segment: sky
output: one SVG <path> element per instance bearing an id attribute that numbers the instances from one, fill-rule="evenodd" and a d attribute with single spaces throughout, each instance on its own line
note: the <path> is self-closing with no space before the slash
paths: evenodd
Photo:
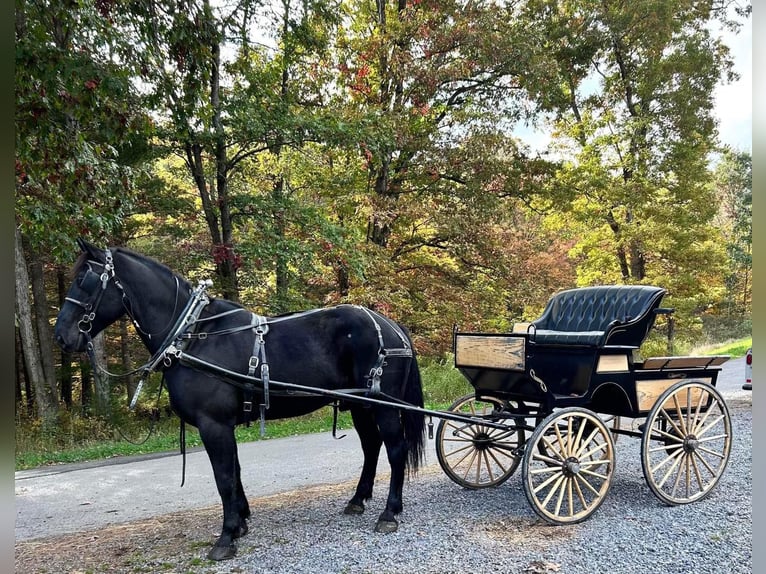
<path id="1" fill-rule="evenodd" d="M 722 32 L 724 41 L 730 48 L 735 64 L 735 71 L 740 75 L 740 79 L 734 83 L 726 85 L 719 85 L 715 93 L 716 103 L 716 110 L 719 121 L 719 132 L 721 141 L 740 151 L 752 151 L 752 18 L 747 19 L 737 36 L 728 32 Z"/>

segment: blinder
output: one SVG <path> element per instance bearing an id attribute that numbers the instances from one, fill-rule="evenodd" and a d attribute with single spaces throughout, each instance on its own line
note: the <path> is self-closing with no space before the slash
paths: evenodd
<path id="1" fill-rule="evenodd" d="M 115 276 L 111 250 L 105 249 L 105 263 L 93 260 L 89 260 L 85 263 L 86 267 L 82 276 L 78 281 L 78 286 L 86 295 L 89 301 L 85 302 L 68 296 L 64 298 L 67 301 L 73 303 L 83 308 L 86 312 L 78 323 L 78 327 L 81 332 L 86 334 L 90 332 L 92 326 L 91 323 L 95 317 L 95 313 L 98 306 L 108 285 L 109 280 Z M 94 269 L 94 265 L 100 266 L 104 269 L 101 273 L 97 273 Z"/>

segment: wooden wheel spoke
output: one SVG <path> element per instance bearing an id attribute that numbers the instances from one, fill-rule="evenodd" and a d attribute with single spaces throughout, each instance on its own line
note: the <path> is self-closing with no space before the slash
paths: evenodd
<path id="1" fill-rule="evenodd" d="M 710 449 L 702 447 L 698 447 L 697 451 L 701 451 L 712 456 L 722 459 L 725 457 L 725 453 L 721 452 L 714 451 Z"/>
<path id="2" fill-rule="evenodd" d="M 561 472 L 561 468 L 560 464 L 555 466 L 545 466 L 538 468 L 530 469 L 529 473 L 533 475 L 537 475 L 546 473 L 550 473 Z"/>
<path id="3" fill-rule="evenodd" d="M 487 455 L 487 451 L 485 451 L 481 454 L 483 455 L 484 463 L 487 469 L 489 476 L 491 482 L 494 482 L 495 479 L 489 459 Z M 479 474 L 478 472 L 476 473 Z M 478 471 L 478 467 L 477 470 Z"/>
<path id="4" fill-rule="evenodd" d="M 556 503 L 555 508 L 555 515 L 561 515 L 561 508 L 564 497 L 569 479 L 565 478 L 560 485 L 558 489 L 558 494 Z"/>
<path id="5" fill-rule="evenodd" d="M 562 461 L 558 459 L 554 459 L 545 455 L 536 452 L 532 454 L 533 460 L 538 460 L 556 467 L 561 467 Z"/>
<path id="6" fill-rule="evenodd" d="M 586 500 L 579 483 L 577 475 L 573 483 L 576 490 L 581 504 L 584 510 L 587 510 L 588 506 L 589 506 Z"/>
<path id="7" fill-rule="evenodd" d="M 555 424 L 554 427 L 555 433 L 560 447 L 559 452 L 564 458 L 568 455 L 567 449 L 567 445 L 564 439 L 561 434 L 558 424 Z M 555 450 L 554 448 L 544 436 L 543 439 L 544 441 L 549 444 L 551 449 Z"/>
<path id="8" fill-rule="evenodd" d="M 580 461 L 579 464 L 581 469 L 591 467 L 597 467 L 606 464 L 608 464 L 612 461 L 610 459 L 598 459 L 600 460 Z"/>
<path id="9" fill-rule="evenodd" d="M 473 464 L 476 459 L 477 455 L 477 451 L 473 450 L 470 454 L 471 458 L 467 465 L 465 472 L 463 475 L 463 481 L 467 480 L 467 477 L 473 466 Z M 462 462 L 468 455 L 459 461 Z M 478 481 L 478 475 L 477 478 Z"/>
<path id="10" fill-rule="evenodd" d="M 703 479 L 699 468 L 697 464 L 696 458 L 693 454 L 690 458 L 692 469 L 693 467 L 695 477 L 700 491 L 706 490 L 705 484 L 703 483 Z"/>
<path id="11" fill-rule="evenodd" d="M 557 478 L 557 479 L 551 488 L 547 496 L 541 504 L 544 509 L 548 504 L 554 495 L 556 494 L 565 478 L 562 472 Z"/>
<path id="12" fill-rule="evenodd" d="M 471 453 L 469 452 L 476 449 L 472 444 L 468 444 L 464 446 L 451 451 L 445 454 L 445 456 L 450 457 L 457 455 L 465 451 L 468 451 L 464 457 L 459 460 L 456 464 L 458 464 L 467 457 Z"/>
<path id="13" fill-rule="evenodd" d="M 666 452 L 683 448 L 683 443 L 679 442 L 679 443 L 671 445 L 654 447 L 647 450 L 651 453 L 657 452 L 664 451 Z"/>
<path id="14" fill-rule="evenodd" d="M 587 474 L 587 475 L 595 477 L 605 481 L 609 479 L 607 475 L 600 474 L 591 470 L 583 468 L 581 468 L 579 474 Z"/>
<path id="15" fill-rule="evenodd" d="M 558 473 L 548 478 L 536 486 L 533 491 L 536 495 L 540 491 L 545 488 L 553 482 L 556 481 L 560 481 L 563 477 L 563 473 L 561 472 L 561 468 L 557 468 Z"/>
<path id="16" fill-rule="evenodd" d="M 681 437 L 686 436 L 687 433 L 682 431 L 667 411 L 661 407 L 660 412 L 665 420 L 672 426 L 676 433 L 676 437 Z M 655 432 L 666 433 L 660 429 L 656 428 L 652 430 Z M 666 434 L 666 436 L 672 436 L 674 435 Z"/>
<path id="17" fill-rule="evenodd" d="M 467 443 L 472 446 L 474 440 L 468 437 L 462 437 L 460 438 L 445 438 L 441 441 L 444 442 L 448 442 Z"/>
<path id="18" fill-rule="evenodd" d="M 708 437 L 701 439 L 698 438 L 699 443 L 705 443 L 717 440 L 724 439 L 728 438 L 729 434 L 719 434 L 721 435 L 716 435 L 709 437 Z"/>
<path id="19" fill-rule="evenodd" d="M 574 475 L 578 481 L 578 483 L 581 483 L 587 487 L 594 495 L 598 496 L 600 495 L 599 491 L 586 480 L 581 474 Z"/>
<path id="20" fill-rule="evenodd" d="M 586 448 L 593 443 L 596 436 L 599 432 L 599 428 L 598 427 L 593 430 L 585 441 L 581 443 L 582 444 L 576 442 L 575 444 L 581 444 L 577 450 L 572 456 L 578 458 L 585 458 L 585 455 L 582 455 L 582 451 Z"/>
<path id="21" fill-rule="evenodd" d="M 678 434 L 684 435 L 688 434 L 686 430 L 686 422 L 684 418 L 681 406 L 678 399 L 678 393 L 673 393 L 672 397 L 676 412 L 677 419 L 682 431 Z M 687 397 L 689 391 L 687 388 Z"/>
<path id="22" fill-rule="evenodd" d="M 573 456 L 580 458 L 580 454 L 581 450 L 585 448 L 589 444 L 594 434 L 593 432 L 584 443 L 581 443 L 583 433 L 584 433 L 586 425 L 584 421 L 581 421 L 575 439 L 571 443 L 571 445 L 581 445 Z"/>
<path id="23" fill-rule="evenodd" d="M 604 450 L 608 447 L 608 443 L 601 443 L 589 451 L 581 455 L 578 454 L 577 457 L 580 459 L 584 459 L 588 458 L 592 456 L 596 453 Z"/>
<path id="24" fill-rule="evenodd" d="M 501 462 L 494 453 L 494 448 L 489 450 L 485 451 L 485 456 L 489 456 L 501 470 L 503 473 L 507 472 L 507 468 Z M 514 458 L 509 455 L 503 451 L 500 453 L 507 457 Z"/>
<path id="25" fill-rule="evenodd" d="M 688 476 L 688 456 L 685 456 L 680 459 L 682 462 L 686 462 L 687 466 L 687 473 L 683 473 L 682 464 L 678 464 L 678 469 L 675 474 L 675 479 L 672 487 L 670 492 L 671 496 L 675 496 L 682 475 L 687 474 Z M 687 498 L 688 496 L 688 486 L 687 488 Z"/>
<path id="26" fill-rule="evenodd" d="M 676 457 L 673 463 L 661 480 L 657 484 L 658 487 L 661 488 L 670 476 L 680 464 L 683 459 L 683 452 L 681 452 L 681 456 Z"/>
<path id="27" fill-rule="evenodd" d="M 703 458 L 698 452 L 694 452 L 697 458 L 705 467 L 712 476 L 716 476 L 716 471 L 709 465 L 708 461 Z M 724 455 L 717 453 L 710 452 L 711 455 L 717 456 L 723 459 Z"/>
<path id="28" fill-rule="evenodd" d="M 699 421 L 699 416 L 703 406 L 707 401 L 707 397 L 710 396 L 710 392 L 704 391 L 700 393 L 700 398 L 696 406 L 694 413 L 694 418 L 691 424 L 690 429 L 696 429 Z"/>
<path id="29" fill-rule="evenodd" d="M 683 449 L 678 449 L 671 453 L 656 465 L 650 469 L 653 475 L 655 473 L 660 469 L 667 464 L 677 459 L 683 455 Z"/>
<path id="30" fill-rule="evenodd" d="M 541 440 L 545 445 L 547 451 L 558 456 L 560 458 L 554 462 L 559 463 L 565 458 L 564 450 L 557 450 L 555 446 L 544 436 L 541 436 Z"/>
<path id="31" fill-rule="evenodd" d="M 725 420 L 724 414 L 719 416 L 715 418 L 715 420 L 708 425 L 696 432 L 695 436 L 699 439 L 708 431 L 719 423 Z"/>
<path id="32" fill-rule="evenodd" d="M 656 433 L 665 438 L 679 443 L 683 443 L 683 435 L 669 433 L 658 428 L 654 428 L 651 432 Z M 652 436 L 653 440 L 661 440 L 661 438 L 656 437 Z"/>

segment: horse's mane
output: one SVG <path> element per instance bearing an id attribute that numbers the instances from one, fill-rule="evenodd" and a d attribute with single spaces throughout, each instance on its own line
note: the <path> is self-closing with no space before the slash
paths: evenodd
<path id="1" fill-rule="evenodd" d="M 119 253 L 139 260 L 144 264 L 157 270 L 158 272 L 167 274 L 171 276 L 177 277 L 181 284 L 186 287 L 191 288 L 189 281 L 168 266 L 151 257 L 134 251 L 125 247 L 112 247 L 111 250 L 113 254 Z M 115 270 L 116 275 L 119 276 L 119 270 L 117 267 Z"/>

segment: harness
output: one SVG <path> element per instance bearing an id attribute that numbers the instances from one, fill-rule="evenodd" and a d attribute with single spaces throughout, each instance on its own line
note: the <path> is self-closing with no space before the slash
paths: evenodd
<path id="1" fill-rule="evenodd" d="M 151 338 L 152 334 L 144 332 L 133 315 L 129 299 L 116 274 L 112 253 L 105 249 L 105 263 L 89 260 L 80 287 L 87 293 L 97 290 L 93 302 L 84 302 L 67 296 L 65 300 L 83 308 L 85 313 L 78 323 L 78 330 L 87 339 L 86 351 L 94 367 L 112 377 L 125 376 L 137 373 L 142 375 L 130 404 L 130 410 L 134 408 L 146 378 L 155 371 L 171 367 L 175 362 L 215 374 L 222 380 L 243 390 L 243 409 L 246 425 L 251 423 L 254 395 L 258 392 L 263 400 L 259 403 L 261 434 L 265 434 L 265 414 L 270 406 L 270 374 L 266 351 L 266 337 L 271 325 L 336 308 L 316 309 L 293 314 L 269 318 L 238 308 L 205 317 L 200 316 L 211 301 L 205 290 L 213 284 L 209 279 L 200 281 L 173 325 L 168 331 L 166 336 L 159 348 L 146 363 L 128 373 L 115 375 L 98 366 L 90 334 L 97 310 L 110 280 L 120 290 L 124 307 L 137 329 Z M 362 392 L 369 396 L 382 396 L 381 381 L 388 357 L 413 358 L 411 343 L 398 324 L 384 316 L 363 306 L 351 305 L 367 316 L 376 332 L 378 343 L 378 355 L 366 378 L 366 389 L 344 389 L 337 393 L 356 394 Z M 234 372 L 190 354 L 186 349 L 191 340 L 236 333 L 252 329 L 254 336 L 253 349 L 247 364 L 247 373 Z M 199 330 L 203 324 L 228 315 L 242 312 L 251 313 L 250 323 L 217 331 Z M 385 324 L 398 340 L 395 347 L 386 346 L 381 324 Z M 317 396 L 309 391 L 276 391 L 284 395 Z M 412 361 L 407 362 L 404 382 L 408 379 Z M 176 306 L 180 289 L 178 279 L 174 274 L 176 282 Z M 104 268 L 100 274 L 93 270 L 94 264 Z M 336 417 L 339 404 L 337 400 L 334 405 Z"/>

